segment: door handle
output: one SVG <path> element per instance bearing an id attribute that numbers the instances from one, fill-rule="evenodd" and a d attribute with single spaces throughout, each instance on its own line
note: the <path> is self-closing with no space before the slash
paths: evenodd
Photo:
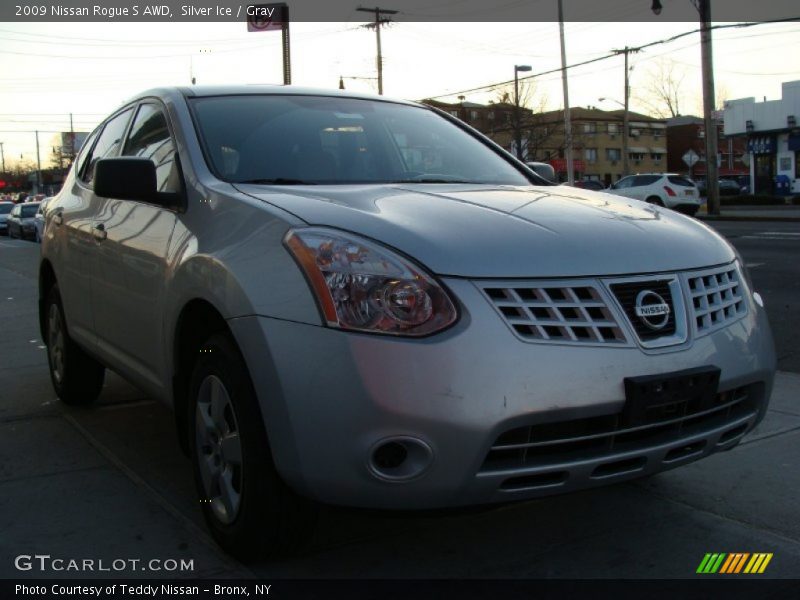
<path id="1" fill-rule="evenodd" d="M 93 225 L 92 234 L 95 239 L 99 241 L 104 241 L 107 237 L 107 233 L 104 224 L 101 223 Z"/>
<path id="2" fill-rule="evenodd" d="M 60 211 L 57 214 L 56 212 L 52 218 L 52 221 L 56 226 L 60 226 L 63 222 L 63 217 Z"/>

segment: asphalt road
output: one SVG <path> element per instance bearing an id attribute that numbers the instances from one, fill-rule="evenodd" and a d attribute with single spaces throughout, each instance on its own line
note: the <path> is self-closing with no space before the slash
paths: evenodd
<path id="1" fill-rule="evenodd" d="M 775 339 L 778 358 L 778 369 L 800 373 L 800 223 L 731 221 L 713 222 L 713 227 L 731 241 L 743 257 L 748 268 L 755 288 L 764 299 Z"/>
<path id="2" fill-rule="evenodd" d="M 317 538 L 303 557 L 244 567 L 222 554 L 206 534 L 192 483 L 189 464 L 177 448 L 170 411 L 111 374 L 95 409 L 70 409 L 54 398 L 36 320 L 37 245 L 0 238 L 0 527 L 0 577 L 154 577 L 377 578 L 535 578 L 692 578 L 706 552 L 769 552 L 775 554 L 764 577 L 797 578 L 800 573 L 800 469 L 796 460 L 800 434 L 800 379 L 796 346 L 799 328 L 797 303 L 799 231 L 797 224 L 719 223 L 717 227 L 738 246 L 770 311 L 783 369 L 796 373 L 780 373 L 767 419 L 734 450 L 642 481 L 483 511 L 437 514 L 392 514 L 324 508 Z M 58 572 L 18 571 L 14 565 L 15 556 L 39 553 L 67 559 L 188 559 L 194 561 L 191 571 L 169 572 L 131 568 L 118 572 Z"/>

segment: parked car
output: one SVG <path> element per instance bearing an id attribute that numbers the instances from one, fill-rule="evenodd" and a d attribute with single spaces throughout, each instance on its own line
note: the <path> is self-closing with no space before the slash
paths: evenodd
<path id="1" fill-rule="evenodd" d="M 598 180 L 590 179 L 585 179 L 574 182 L 575 187 L 597 191 L 601 191 L 605 189 L 604 183 Z"/>
<path id="2" fill-rule="evenodd" d="M 766 313 L 735 250 L 724 238 L 696 220 L 640 201 L 545 183 L 521 162 L 473 130 L 424 105 L 348 92 L 282 87 L 191 87 L 147 91 L 119 108 L 88 136 L 59 194 L 48 204 L 39 273 L 40 322 L 54 391 L 66 404 L 94 403 L 108 367 L 174 408 L 180 442 L 191 458 L 201 507 L 212 535 L 227 551 L 244 558 L 297 548 L 313 531 L 317 502 L 384 509 L 419 509 L 507 502 L 584 489 L 658 473 L 733 447 L 765 416 L 777 363 Z"/>
<path id="3" fill-rule="evenodd" d="M 605 190 L 609 193 L 644 201 L 648 203 L 673 209 L 691 216 L 697 212 L 701 203 L 700 195 L 693 181 L 683 176 L 675 174 L 638 174 L 622 178 Z"/>
<path id="4" fill-rule="evenodd" d="M 43 236 L 45 220 L 44 217 L 46 208 L 48 203 L 53 197 L 47 197 L 42 200 L 34 217 L 35 235 L 35 241 L 40 244 Z"/>
<path id="5" fill-rule="evenodd" d="M 7 223 L 8 229 L 8 236 L 11 238 L 17 238 L 24 239 L 29 238 L 33 239 L 35 236 L 35 228 L 34 219 L 40 203 L 35 202 L 31 203 L 24 203 L 15 205 L 9 215 Z"/>
<path id="6" fill-rule="evenodd" d="M 738 195 L 742 193 L 742 186 L 737 179 L 719 179 L 718 184 L 718 188 L 721 196 Z M 707 181 L 704 179 L 700 179 L 695 181 L 699 194 L 704 197 L 707 195 Z"/>
<path id="7" fill-rule="evenodd" d="M 14 202 L 2 201 L 0 204 L 0 234 L 8 235 L 8 219 L 12 210 L 14 206 Z"/>

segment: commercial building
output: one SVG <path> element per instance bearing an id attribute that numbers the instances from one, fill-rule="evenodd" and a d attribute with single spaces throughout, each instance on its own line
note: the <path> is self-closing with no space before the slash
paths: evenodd
<path id="1" fill-rule="evenodd" d="M 782 99 L 758 102 L 753 97 L 727 101 L 724 108 L 724 129 L 726 135 L 745 134 L 747 138 L 747 150 L 749 157 L 751 192 L 758 194 L 776 194 L 787 195 L 800 193 L 800 128 L 797 123 L 800 118 L 800 80 L 782 83 Z"/>
<path id="2" fill-rule="evenodd" d="M 704 179 L 706 175 L 705 138 L 706 134 L 704 119 L 696 116 L 678 116 L 667 120 L 667 171 L 684 174 L 693 179 Z M 718 158 L 719 174 L 721 178 L 737 179 L 748 176 L 749 172 L 749 157 L 747 151 L 747 138 L 745 134 L 725 136 L 722 113 L 715 120 L 719 154 Z"/>

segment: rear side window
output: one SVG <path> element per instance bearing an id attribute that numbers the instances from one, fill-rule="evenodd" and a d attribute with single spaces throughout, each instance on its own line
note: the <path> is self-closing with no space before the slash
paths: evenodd
<path id="1" fill-rule="evenodd" d="M 134 156 L 151 159 L 156 164 L 157 186 L 159 191 L 166 192 L 179 192 L 181 188 L 179 170 L 177 166 L 175 145 L 170 134 L 166 119 L 162 110 L 156 104 L 143 104 L 138 111 L 122 153 L 123 156 Z"/>
<path id="2" fill-rule="evenodd" d="M 84 168 L 81 178 L 85 183 L 90 184 L 93 180 L 95 166 L 98 160 L 111 155 L 119 146 L 132 111 L 131 109 L 127 109 L 107 122 L 95 145 L 87 159 L 87 163 Z"/>
<path id="3" fill-rule="evenodd" d="M 695 187 L 693 182 L 687 178 L 680 176 L 668 176 L 668 181 L 673 184 L 676 185 L 688 187 Z"/>
<path id="4" fill-rule="evenodd" d="M 6 214 L 10 213 L 13 207 L 13 205 L 9 204 L 0 204 L 0 214 Z"/>
<path id="5" fill-rule="evenodd" d="M 643 175 L 641 176 L 636 176 L 634 179 L 633 187 L 640 187 L 647 186 L 651 185 L 655 183 L 659 180 L 661 176 L 657 175 Z"/>
<path id="6" fill-rule="evenodd" d="M 39 205 L 25 205 L 21 207 L 21 216 L 24 218 L 34 217 L 38 209 Z"/>

